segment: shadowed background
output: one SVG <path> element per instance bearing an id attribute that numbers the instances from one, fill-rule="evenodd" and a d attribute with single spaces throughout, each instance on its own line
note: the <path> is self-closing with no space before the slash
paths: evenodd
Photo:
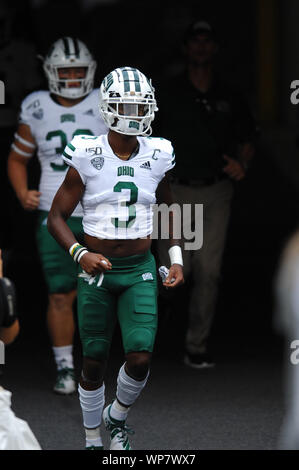
<path id="1" fill-rule="evenodd" d="M 183 343 L 188 284 L 181 288 L 180 302 L 170 312 L 165 301 L 160 306 L 160 326 L 154 360 L 152 394 L 147 389 L 143 401 L 149 408 L 145 413 L 155 416 L 155 406 L 159 398 L 164 405 L 179 403 L 182 426 L 186 426 L 183 413 L 192 414 L 192 407 L 185 409 L 185 404 L 200 396 L 198 408 L 208 394 L 211 401 L 202 408 L 218 410 L 219 421 L 212 427 L 216 413 L 203 412 L 200 423 L 203 429 L 210 429 L 211 439 L 201 436 L 199 448 L 253 448 L 273 448 L 282 416 L 281 338 L 273 331 L 273 279 L 282 246 L 297 226 L 299 174 L 298 152 L 297 109 L 290 101 L 290 83 L 299 78 L 299 34 L 296 20 L 299 14 L 299 4 L 294 0 L 284 2 L 276 0 L 250 1 L 160 1 L 142 2 L 133 0 L 87 1 L 32 1 L 19 2 L 11 13 L 10 31 L 14 40 L 29 43 L 36 54 L 44 55 L 51 43 L 61 36 L 75 36 L 87 43 L 98 63 L 95 86 L 99 85 L 103 77 L 114 67 L 128 65 L 136 67 L 152 78 L 159 100 L 159 84 L 169 80 L 183 68 L 181 38 L 188 24 L 198 18 L 205 18 L 213 24 L 219 38 L 220 51 L 217 66 L 222 75 L 239 90 L 245 94 L 259 129 L 256 156 L 245 180 L 237 184 L 224 258 L 217 311 L 212 338 L 218 368 L 204 375 L 185 369 L 181 362 Z M 1 158 L 1 197 L 3 210 L 8 216 L 9 223 L 1 227 L 2 245 L 6 250 L 6 275 L 14 280 L 18 293 L 18 309 L 22 329 L 19 338 L 7 351 L 7 369 L 3 384 L 15 393 L 15 412 L 29 420 L 45 448 L 72 448 L 72 440 L 64 447 L 51 435 L 47 436 L 49 422 L 61 419 L 61 413 L 68 413 L 68 406 L 77 410 L 75 427 L 79 446 L 80 421 L 79 406 L 77 400 L 49 395 L 54 372 L 45 320 L 47 296 L 35 245 L 35 214 L 24 213 L 6 182 L 7 132 L 0 110 L 2 151 Z M 186 441 L 178 434 L 163 444 L 165 448 L 196 448 L 197 440 Z M 178 396 L 167 397 L 163 380 L 164 374 L 172 379 L 178 377 Z M 120 337 L 117 330 L 112 350 L 112 369 L 119 367 Z M 30 164 L 30 187 L 35 189 L 39 178 L 39 166 L 35 158 Z M 6 107 L 11 99 L 7 76 L 2 68 L 0 47 L 0 78 L 6 85 Z M 36 59 L 36 67 L 40 82 L 31 89 L 47 88 L 40 64 Z M 236 425 L 226 439 L 216 426 L 225 428 L 232 418 Z M 52 404 L 41 430 L 38 409 L 46 413 L 45 402 Z M 80 344 L 76 337 L 77 370 L 80 364 Z M 178 417 L 169 411 L 167 415 L 175 428 Z M 25 396 L 21 398 L 18 393 L 26 376 Z M 153 448 L 159 448 L 160 436 L 151 440 Z M 0 16 L 3 31 L 6 17 L 0 6 Z M 225 384 L 222 394 L 211 395 L 212 390 L 218 389 Z M 31 399 L 40 405 L 32 415 Z M 260 419 L 262 438 L 256 431 L 256 423 Z M 9 77 L 11 85 L 18 78 Z M 179 93 L 172 100 L 180 100 Z M 61 412 L 55 414 L 56 405 Z"/>

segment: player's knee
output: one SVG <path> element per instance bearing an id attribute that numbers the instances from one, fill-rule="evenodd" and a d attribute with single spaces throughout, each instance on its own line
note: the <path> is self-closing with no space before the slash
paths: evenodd
<path id="1" fill-rule="evenodd" d="M 105 372 L 106 364 L 106 360 L 96 360 L 93 358 L 87 357 L 83 357 L 83 361 L 82 374 L 81 380 L 85 383 L 89 385 L 95 384 L 99 384 L 103 381 L 103 377 Z"/>
<path id="2" fill-rule="evenodd" d="M 64 310 L 70 306 L 70 301 L 67 294 L 61 293 L 56 293 L 54 294 L 50 294 L 49 299 L 50 305 L 53 309 L 61 311 Z"/>
<path id="3" fill-rule="evenodd" d="M 103 361 L 107 359 L 109 352 L 110 344 L 107 340 L 100 338 L 87 338 L 89 339 L 84 339 L 82 340 L 83 352 L 84 356 L 91 358 L 96 361 Z"/>
<path id="4" fill-rule="evenodd" d="M 152 351 L 154 343 L 155 337 L 154 331 L 150 329 L 142 328 L 136 328 L 126 337 L 124 347 L 126 352 Z"/>
<path id="5" fill-rule="evenodd" d="M 151 356 L 151 352 L 153 348 L 154 340 L 154 332 L 149 329 L 142 328 L 138 328 L 131 332 L 131 334 L 127 338 L 125 350 L 126 352 L 126 360 L 128 373 L 134 378 L 138 379 L 142 379 L 146 376 L 149 369 Z"/>
<path id="6" fill-rule="evenodd" d="M 69 276 L 60 274 L 56 274 L 51 271 L 45 271 L 46 282 L 48 287 L 48 291 L 50 294 L 50 296 L 55 295 L 67 295 L 76 289 L 76 278 Z"/>
<path id="7" fill-rule="evenodd" d="M 136 379 L 141 379 L 140 380 L 145 378 L 148 372 L 150 364 L 151 354 L 145 351 L 143 352 L 134 352 L 126 354 L 126 368 L 129 375 Z"/>

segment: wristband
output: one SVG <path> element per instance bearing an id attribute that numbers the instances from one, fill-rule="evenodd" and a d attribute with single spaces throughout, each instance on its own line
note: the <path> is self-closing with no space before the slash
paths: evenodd
<path id="1" fill-rule="evenodd" d="M 178 264 L 182 266 L 183 266 L 183 262 L 182 253 L 181 247 L 177 245 L 173 245 L 168 251 L 170 259 L 170 264 Z"/>
<path id="2" fill-rule="evenodd" d="M 79 264 L 80 260 L 84 254 L 88 253 L 88 250 L 87 249 L 83 247 L 83 249 L 79 252 L 77 257 L 76 260 Z"/>
<path id="3" fill-rule="evenodd" d="M 75 249 L 78 247 L 83 246 L 81 245 L 77 242 L 75 243 L 69 248 L 69 252 L 72 257 L 73 257 Z"/>
<path id="4" fill-rule="evenodd" d="M 72 257 L 74 260 L 74 261 L 79 263 L 80 260 L 83 255 L 84 254 L 88 251 L 87 248 L 76 242 L 69 248 L 69 252 Z"/>

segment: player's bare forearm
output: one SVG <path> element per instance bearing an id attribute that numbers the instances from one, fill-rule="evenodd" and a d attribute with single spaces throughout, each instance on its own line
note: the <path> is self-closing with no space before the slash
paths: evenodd
<path id="1" fill-rule="evenodd" d="M 77 241 L 72 232 L 68 226 L 66 222 L 67 218 L 65 219 L 61 213 L 57 212 L 55 208 L 51 210 L 48 217 L 47 226 L 50 233 L 61 246 L 67 251 L 73 244 L 77 242 Z"/>
<path id="2" fill-rule="evenodd" d="M 160 183 L 157 189 L 157 203 L 160 204 L 164 203 L 170 208 L 175 202 L 167 174 Z M 169 246 L 171 247 L 175 245 L 180 245 L 180 239 L 174 237 L 175 232 L 174 227 L 174 223 L 180 223 L 180 220 L 176 220 L 174 213 L 174 209 L 169 211 Z"/>
<path id="3" fill-rule="evenodd" d="M 170 208 L 175 202 L 169 181 L 167 176 L 165 176 L 158 186 L 157 191 L 157 200 L 158 204 L 164 203 Z M 168 275 L 163 285 L 168 288 L 174 288 L 184 283 L 184 279 L 182 265 L 172 262 L 169 271 Z M 170 248 L 176 245 L 180 245 L 180 240 L 174 237 L 174 229 L 175 223 L 180 223 L 180 217 L 177 217 L 178 220 L 176 220 L 174 209 L 173 209 L 168 212 L 169 216 L 169 246 Z"/>
<path id="4" fill-rule="evenodd" d="M 79 202 L 84 192 L 84 185 L 78 173 L 74 168 L 70 168 L 66 176 L 64 181 L 57 192 L 52 203 L 51 209 L 48 216 L 48 223 L 47 221 L 48 230 L 58 243 L 66 250 L 77 241 L 66 222 L 68 218 L 69 218 Z"/>
<path id="5" fill-rule="evenodd" d="M 174 225 L 175 221 L 174 218 L 174 214 L 172 210 L 169 214 L 169 247 L 175 246 L 176 245 L 180 246 L 181 244 L 181 240 L 177 238 L 174 237 Z M 175 222 L 178 223 L 178 221 Z M 180 221 L 179 222 L 180 224 Z"/>

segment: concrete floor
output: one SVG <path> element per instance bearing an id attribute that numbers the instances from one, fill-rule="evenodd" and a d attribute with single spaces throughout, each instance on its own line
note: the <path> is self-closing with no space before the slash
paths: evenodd
<path id="1" fill-rule="evenodd" d="M 215 357 L 217 363 L 214 369 L 200 371 L 186 367 L 182 362 L 180 353 L 158 347 L 152 362 L 150 379 L 141 396 L 129 412 L 128 424 L 136 431 L 131 439 L 132 447 L 136 449 L 160 450 L 245 449 L 275 449 L 283 415 L 283 395 L 281 353 L 274 343 L 254 345 L 242 341 L 238 346 L 231 344 L 225 348 L 218 344 Z M 84 448 L 84 436 L 78 396 L 57 396 L 51 390 L 55 376 L 55 370 L 50 349 L 47 341 L 20 338 L 6 350 L 6 363 L 0 384 L 12 392 L 12 408 L 17 416 L 27 421 L 44 450 L 68 450 Z M 122 353 L 118 345 L 113 345 L 105 382 L 106 386 L 106 404 L 114 398 L 117 372 L 122 362 Z M 76 370 L 79 377 L 80 365 L 80 346 L 76 344 Z M 105 449 L 109 448 L 107 432 L 103 429 Z"/>

